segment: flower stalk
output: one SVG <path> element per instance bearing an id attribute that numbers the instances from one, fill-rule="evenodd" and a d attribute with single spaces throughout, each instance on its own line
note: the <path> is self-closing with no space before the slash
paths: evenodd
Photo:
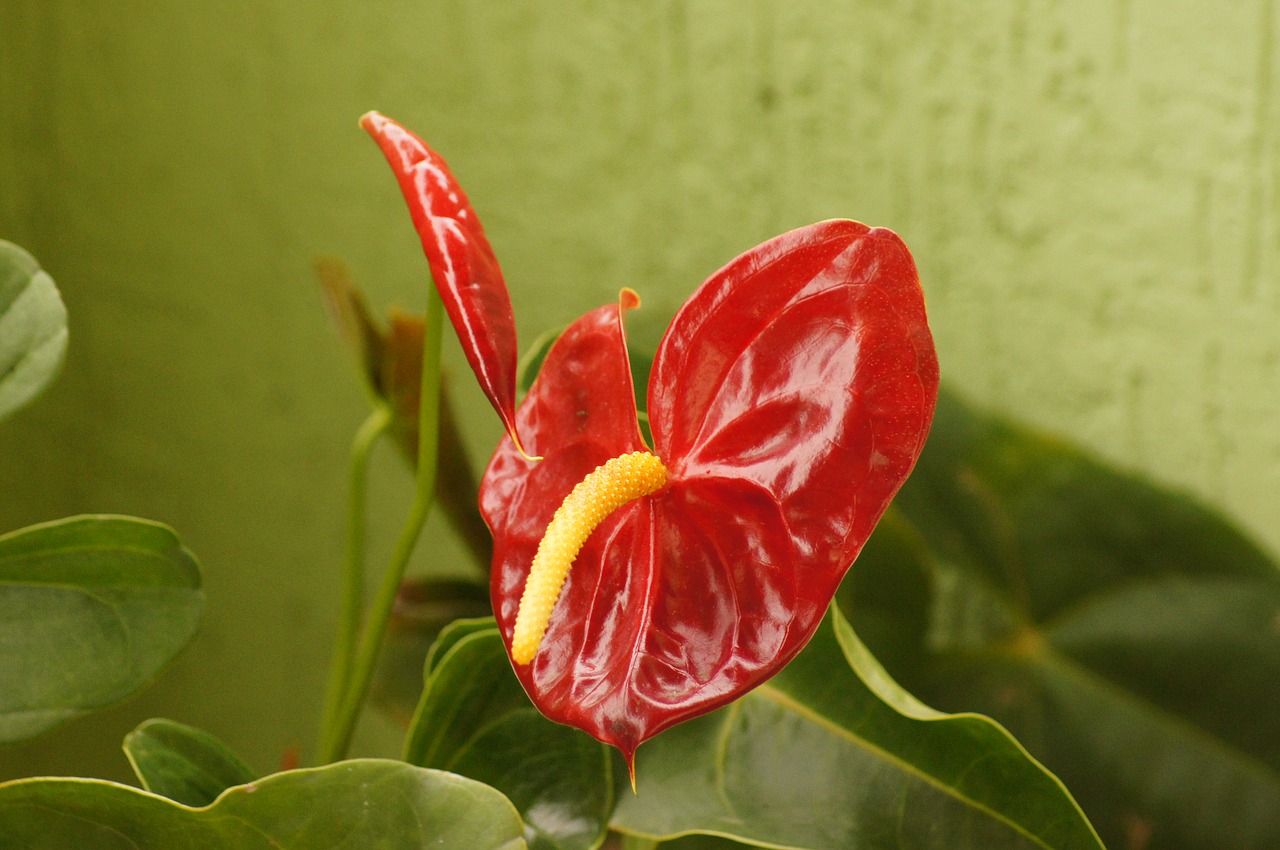
<path id="1" fill-rule="evenodd" d="M 364 601 L 364 557 L 366 524 L 365 519 L 368 462 L 373 448 L 394 421 L 393 411 L 387 403 L 379 401 L 353 437 L 350 455 L 347 518 L 347 536 L 343 578 L 343 600 L 324 705 L 317 756 L 325 763 L 334 760 L 332 734 L 337 715 L 349 685 L 359 633 L 360 619 Z"/>
<path id="2" fill-rule="evenodd" d="M 383 574 L 378 590 L 369 608 L 340 706 L 335 713 L 331 733 L 327 735 L 320 756 L 324 763 L 344 759 L 371 681 L 400 584 L 429 514 L 434 499 L 439 449 L 440 369 L 444 307 L 435 286 L 428 288 L 425 335 L 421 381 L 418 458 L 415 494 L 399 538 Z"/>

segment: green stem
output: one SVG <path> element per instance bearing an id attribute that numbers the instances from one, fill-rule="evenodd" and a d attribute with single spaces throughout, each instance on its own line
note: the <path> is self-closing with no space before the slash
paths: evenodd
<path id="1" fill-rule="evenodd" d="M 476 507 L 479 501 L 479 488 L 475 473 L 470 462 L 460 426 L 451 405 L 447 385 L 442 390 L 440 406 L 439 465 L 436 494 L 443 516 L 448 519 L 483 575 L 488 576 L 493 554 L 492 537 L 488 527 Z"/>
<path id="2" fill-rule="evenodd" d="M 388 429 L 393 420 L 393 412 L 389 405 L 380 401 L 355 433 L 350 450 L 346 548 L 343 585 L 343 605 L 338 626 L 317 747 L 317 757 L 322 765 L 334 760 L 333 725 L 350 680 L 364 599 L 365 508 L 367 491 L 367 468 L 372 449 Z"/>
<path id="3" fill-rule="evenodd" d="M 438 292 L 430 286 L 427 305 L 419 418 L 419 446 L 415 495 L 403 528 L 368 613 L 344 698 L 336 715 L 331 742 L 326 753 L 332 761 L 344 758 L 350 745 L 350 741 L 375 668 L 400 584 L 430 510 L 434 496 L 439 446 L 439 423 L 441 342 L 444 310 Z"/>

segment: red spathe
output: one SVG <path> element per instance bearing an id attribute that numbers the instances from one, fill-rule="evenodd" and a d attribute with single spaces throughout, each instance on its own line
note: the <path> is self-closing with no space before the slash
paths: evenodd
<path id="1" fill-rule="evenodd" d="M 769 678 L 799 652 L 817 628 L 841 579 L 913 466 L 928 433 L 937 392 L 938 368 L 914 262 L 895 233 L 837 219 L 791 231 L 746 252 L 712 276 L 679 311 L 657 351 L 647 395 L 654 451 L 669 468 L 668 486 L 619 509 L 594 531 L 574 563 L 536 658 L 515 670 L 536 705 L 550 718 L 581 728 L 633 759 L 636 746 L 667 727 L 725 704 Z M 625 291 L 621 303 L 596 309 L 574 322 L 552 349 L 514 421 L 527 452 L 545 459 L 530 463 L 507 436 L 498 447 L 481 485 L 481 509 L 495 536 L 492 594 L 497 621 L 508 646 L 529 566 L 553 513 L 576 483 L 612 456 L 646 448 L 639 430 L 622 320 L 635 295 Z"/>

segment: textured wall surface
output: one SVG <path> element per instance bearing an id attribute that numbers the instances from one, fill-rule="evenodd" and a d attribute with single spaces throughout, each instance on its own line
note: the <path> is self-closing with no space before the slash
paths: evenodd
<path id="1" fill-rule="evenodd" d="M 316 254 L 341 254 L 378 304 L 417 304 L 426 270 L 389 174 L 355 119 L 375 107 L 413 126 L 449 159 L 485 223 L 508 277 L 524 339 L 635 287 L 651 317 L 667 317 L 700 280 L 736 253 L 780 231 L 827 217 L 851 217 L 897 229 L 917 254 L 947 380 L 979 401 L 1079 441 L 1114 461 L 1205 497 L 1280 552 L 1280 115 L 1275 0 L 1220 4 L 1141 0 L 793 3 L 788 0 L 383 2 L 6 0 L 0 7 L 0 234 L 33 250 L 63 288 L 73 321 L 69 367 L 50 395 L 0 428 L 0 517 L 4 528 L 83 510 L 128 511 L 170 522 L 203 560 L 210 597 L 206 628 L 196 644 L 148 695 L 48 740 L 0 753 L 0 775 L 45 771 L 123 774 L 119 736 L 156 713 L 212 729 L 265 770 L 289 743 L 310 743 L 336 602 L 345 446 L 362 413 L 360 394 L 325 322 L 309 265 Z M 407 481 L 389 453 L 379 468 L 372 535 L 384 541 L 398 525 Z M 466 393 L 479 457 L 499 432 L 476 393 Z M 437 561 L 456 557 L 446 538 Z"/>

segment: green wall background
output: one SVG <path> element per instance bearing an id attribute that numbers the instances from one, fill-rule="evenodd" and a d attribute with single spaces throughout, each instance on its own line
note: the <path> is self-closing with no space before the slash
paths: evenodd
<path id="1" fill-rule="evenodd" d="M 426 268 L 389 172 L 355 119 L 375 107 L 415 128 L 449 159 L 485 223 L 508 276 L 524 340 L 634 286 L 652 317 L 667 317 L 705 276 L 738 252 L 783 230 L 835 215 L 893 227 L 913 248 L 924 280 L 946 380 L 983 403 L 1081 441 L 1110 459 L 1207 498 L 1280 552 L 1280 183 L 1275 0 L 1207 4 L 1181 0 L 795 2 L 791 0 L 384 2 L 2 0 L 0 13 L 0 235 L 32 249 L 65 291 L 73 333 L 67 371 L 43 400 L 0 426 L 0 528 L 86 511 L 130 512 L 172 523 L 203 562 L 209 595 L 206 624 L 199 640 L 145 696 L 34 743 L 0 751 L 0 774 L 69 773 L 127 776 L 118 740 L 144 717 L 164 715 L 213 730 L 265 771 L 288 745 L 310 746 L 336 605 L 347 441 L 363 414 L 360 390 L 326 323 L 310 265 L 316 254 L 340 254 L 379 305 L 420 303 Z M 398 526 L 409 482 L 390 450 L 377 460 L 372 537 L 384 548 Z M 465 391 L 474 456 L 485 458 L 499 431 L 478 393 Z M 376 719 L 363 730 L 362 753 L 392 752 L 394 731 Z M 443 528 L 432 527 L 434 563 L 454 569 L 459 552 Z M 464 362 L 454 345 L 445 356 L 458 374 Z"/>

